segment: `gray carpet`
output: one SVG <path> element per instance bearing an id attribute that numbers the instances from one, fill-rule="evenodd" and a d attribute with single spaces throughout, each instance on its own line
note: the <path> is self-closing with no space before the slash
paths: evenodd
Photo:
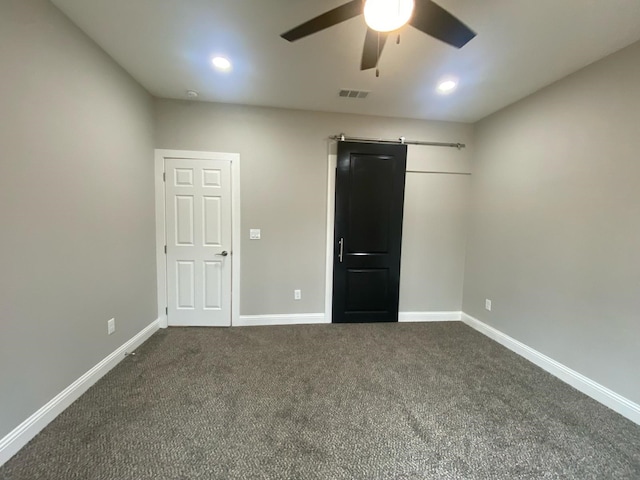
<path id="1" fill-rule="evenodd" d="M 325 325 L 220 329 L 171 329 L 159 332 L 101 380 L 0 469 L 2 480 L 148 479 L 640 479 L 640 427 L 609 410 L 461 323 Z"/>

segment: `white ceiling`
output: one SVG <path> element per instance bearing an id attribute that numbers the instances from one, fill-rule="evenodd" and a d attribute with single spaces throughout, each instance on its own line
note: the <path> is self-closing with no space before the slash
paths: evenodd
<path id="1" fill-rule="evenodd" d="M 435 0 L 477 32 L 477 37 L 459 51 L 410 27 L 403 27 L 400 46 L 390 39 L 380 59 L 381 78 L 376 78 L 373 70 L 360 72 L 359 63 L 366 29 L 362 15 L 292 44 L 282 39 L 279 34 L 317 15 L 342 4 L 347 0 L 51 0 L 153 95 L 168 98 L 185 98 L 186 89 L 200 92 L 199 100 L 301 109 L 468 122 L 473 122 L 599 59 L 640 39 L 640 0 Z M 439 79 L 448 75 L 459 77 L 459 90 L 448 96 L 439 96 L 434 89 Z M 227 55 L 235 65 L 231 73 L 223 74 L 211 68 L 210 59 L 217 54 Z M 338 91 L 344 88 L 372 91 L 366 100 L 339 98 Z"/>

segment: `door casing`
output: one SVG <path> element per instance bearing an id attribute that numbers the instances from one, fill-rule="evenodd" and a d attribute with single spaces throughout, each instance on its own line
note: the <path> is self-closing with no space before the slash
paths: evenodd
<path id="1" fill-rule="evenodd" d="M 161 328 L 165 328 L 169 325 L 166 313 L 167 303 L 167 271 L 166 256 L 164 250 L 166 244 L 165 233 L 166 228 L 165 219 L 165 186 L 163 178 L 165 171 L 165 158 L 180 158 L 198 160 L 218 160 L 229 161 L 231 165 L 232 252 L 233 258 L 232 265 L 231 326 L 239 324 L 240 310 L 240 267 L 241 255 L 240 246 L 241 242 L 240 215 L 240 155 L 235 153 L 209 152 L 157 149 L 155 153 L 154 171 L 155 175 L 156 238 L 157 291 L 158 303 L 158 314 Z"/>
<path id="2" fill-rule="evenodd" d="M 325 316 L 324 321 L 327 323 L 332 323 L 333 285 L 334 240 L 335 208 L 335 192 L 337 159 L 337 154 L 331 152 L 328 156 L 327 191 L 327 207 L 326 230 L 326 256 L 325 279 Z"/>

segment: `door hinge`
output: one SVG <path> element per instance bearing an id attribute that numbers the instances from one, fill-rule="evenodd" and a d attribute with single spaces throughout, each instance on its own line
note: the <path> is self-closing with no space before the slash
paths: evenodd
<path id="1" fill-rule="evenodd" d="M 164 249 L 164 253 L 167 254 L 167 247 L 165 244 Z"/>
<path id="2" fill-rule="evenodd" d="M 163 182 L 166 182 L 166 172 L 163 172 Z"/>
<path id="3" fill-rule="evenodd" d="M 166 306 L 165 311 L 168 316 L 168 307 L 167 308 Z"/>

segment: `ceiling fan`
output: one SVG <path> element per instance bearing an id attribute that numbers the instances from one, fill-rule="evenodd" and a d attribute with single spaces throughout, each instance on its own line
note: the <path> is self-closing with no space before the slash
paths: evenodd
<path id="1" fill-rule="evenodd" d="M 381 53 L 390 32 L 394 32 L 408 23 L 419 30 L 448 44 L 458 48 L 462 47 L 477 35 L 454 16 L 431 0 L 353 0 L 324 13 L 282 34 L 281 37 L 291 42 L 298 40 L 362 14 L 364 14 L 368 28 L 366 33 L 361 63 L 361 70 L 368 70 L 376 67 Z"/>

